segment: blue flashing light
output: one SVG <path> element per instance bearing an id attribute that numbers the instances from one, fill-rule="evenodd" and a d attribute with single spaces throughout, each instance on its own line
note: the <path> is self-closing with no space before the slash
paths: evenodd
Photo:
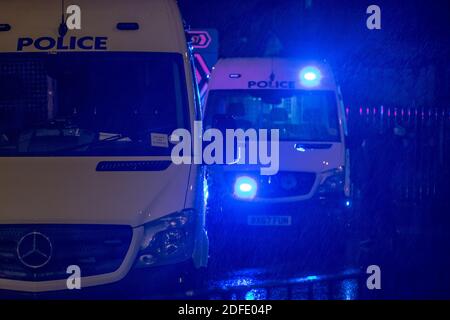
<path id="1" fill-rule="evenodd" d="M 302 85 L 306 87 L 314 87 L 320 85 L 321 80 L 322 76 L 319 69 L 315 67 L 311 66 L 310 66 L 303 68 L 300 73 L 300 80 Z"/>
<path id="2" fill-rule="evenodd" d="M 239 198 L 242 199 L 252 199 L 256 196 L 257 190 L 257 182 L 252 178 L 247 176 L 237 177 L 234 187 L 234 195 Z"/>
<path id="3" fill-rule="evenodd" d="M 304 74 L 304 79 L 308 81 L 313 81 L 317 79 L 317 74 L 313 72 L 308 72 Z"/>
<path id="4" fill-rule="evenodd" d="M 345 202 L 345 206 L 349 208 L 349 206 L 350 208 L 352 204 L 350 200 L 346 200 Z"/>

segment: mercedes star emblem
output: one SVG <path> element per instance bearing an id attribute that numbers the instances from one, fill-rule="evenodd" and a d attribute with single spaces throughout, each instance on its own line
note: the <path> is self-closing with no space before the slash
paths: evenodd
<path id="1" fill-rule="evenodd" d="M 36 269 L 45 266 L 50 261 L 52 254 L 52 250 L 53 250 L 51 242 L 49 238 L 41 233 L 37 232 L 31 232 L 22 237 L 19 241 L 17 247 L 17 255 L 22 264 L 28 267 Z"/>

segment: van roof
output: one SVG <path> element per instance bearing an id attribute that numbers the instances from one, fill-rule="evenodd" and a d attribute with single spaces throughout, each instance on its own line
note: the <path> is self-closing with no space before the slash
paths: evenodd
<path id="1" fill-rule="evenodd" d="M 70 30 L 64 38 L 67 42 L 72 37 L 80 38 L 85 37 L 108 37 L 107 46 L 107 51 L 137 51 L 160 52 L 172 52 L 185 53 L 187 49 L 181 17 L 175 0 L 77 0 L 76 4 L 81 7 L 81 30 Z M 18 39 L 25 37 L 35 39 L 45 37 L 58 38 L 58 29 L 61 22 L 62 10 L 61 1 L 49 0 L 36 1 L 32 0 L 0 0 L 0 24 L 7 24 L 11 26 L 10 31 L 0 31 L 0 52 L 17 52 Z M 139 30 L 119 31 L 116 26 L 120 23 L 139 23 Z M 43 52 L 32 46 L 27 46 L 25 52 Z M 66 7 L 70 5 L 71 1 L 65 1 Z M 86 51 L 77 47 L 74 51 Z M 59 51 L 59 49 L 50 49 L 47 51 Z"/>
<path id="2" fill-rule="evenodd" d="M 209 90 L 244 89 L 297 89 L 320 90 L 336 90 L 336 83 L 333 74 L 329 65 L 322 61 L 314 61 L 291 58 L 228 58 L 226 59 L 220 59 L 213 69 L 209 85 Z M 320 82 L 315 87 L 301 81 L 301 75 L 304 70 L 308 70 L 308 68 L 312 68 L 320 74 Z"/>

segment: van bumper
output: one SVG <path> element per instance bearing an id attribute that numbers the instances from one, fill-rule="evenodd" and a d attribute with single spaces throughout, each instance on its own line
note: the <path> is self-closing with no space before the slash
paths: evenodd
<path id="1" fill-rule="evenodd" d="M 113 283 L 102 285 L 83 288 L 79 289 L 33 293 L 5 290 L 0 290 L 0 299 L 7 300 L 19 299 L 30 300 L 101 300 L 159 299 L 163 297 L 166 299 L 175 299 L 180 298 L 183 294 L 185 289 L 181 280 L 186 281 L 187 277 L 195 276 L 196 270 L 191 260 L 177 264 L 137 269 L 133 269 L 121 280 Z"/>
<path id="2" fill-rule="evenodd" d="M 312 226 L 315 224 L 321 225 L 329 223 L 334 223 L 341 220 L 344 221 L 348 219 L 351 211 L 349 206 L 346 206 L 346 201 L 351 201 L 341 196 L 325 199 L 313 198 L 308 200 L 292 202 L 263 202 L 241 201 L 234 199 L 230 197 L 222 202 L 220 210 L 214 209 L 208 217 L 212 223 L 224 226 L 242 226 L 253 227 L 249 223 L 250 217 L 258 216 L 265 217 L 284 217 L 282 216 L 290 217 L 290 221 L 289 225 L 276 226 L 275 229 L 282 227 L 286 229 L 292 228 L 297 229 L 306 226 Z"/>
<path id="3" fill-rule="evenodd" d="M 318 252 L 323 255 L 340 255 L 349 239 L 352 228 L 352 210 L 339 204 L 345 203 L 345 199 L 338 199 L 322 202 L 318 199 L 289 203 L 256 203 L 230 200 L 223 205 L 221 211 L 210 212 L 208 225 L 212 255 L 226 254 L 227 251 L 240 252 L 243 256 L 239 259 L 250 259 L 260 254 L 267 255 L 270 260 L 278 260 L 283 261 L 295 255 L 315 257 Z M 252 224 L 254 217 L 268 217 L 289 217 L 289 224 L 276 225 Z"/>

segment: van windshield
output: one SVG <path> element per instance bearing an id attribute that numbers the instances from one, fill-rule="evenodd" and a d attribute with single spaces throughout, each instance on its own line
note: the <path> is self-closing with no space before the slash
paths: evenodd
<path id="1" fill-rule="evenodd" d="M 259 129 L 279 129 L 281 140 L 296 141 L 323 141 L 336 142 L 340 141 L 340 134 L 338 122 L 337 105 L 335 94 L 331 91 L 282 90 L 212 90 L 209 94 L 205 116 L 205 128 L 240 128 L 245 130 L 250 128 Z"/>
<path id="2" fill-rule="evenodd" d="M 157 53 L 136 53 L 104 52 L 84 53 L 49 53 L 0 54 L 0 156 L 23 156 L 38 155 L 47 156 L 72 155 L 107 156 L 170 155 L 169 146 L 165 146 L 165 137 L 178 128 L 188 128 L 189 118 L 183 62 L 181 54 Z M 158 138 L 158 143 L 152 145 L 151 138 L 154 133 Z"/>

